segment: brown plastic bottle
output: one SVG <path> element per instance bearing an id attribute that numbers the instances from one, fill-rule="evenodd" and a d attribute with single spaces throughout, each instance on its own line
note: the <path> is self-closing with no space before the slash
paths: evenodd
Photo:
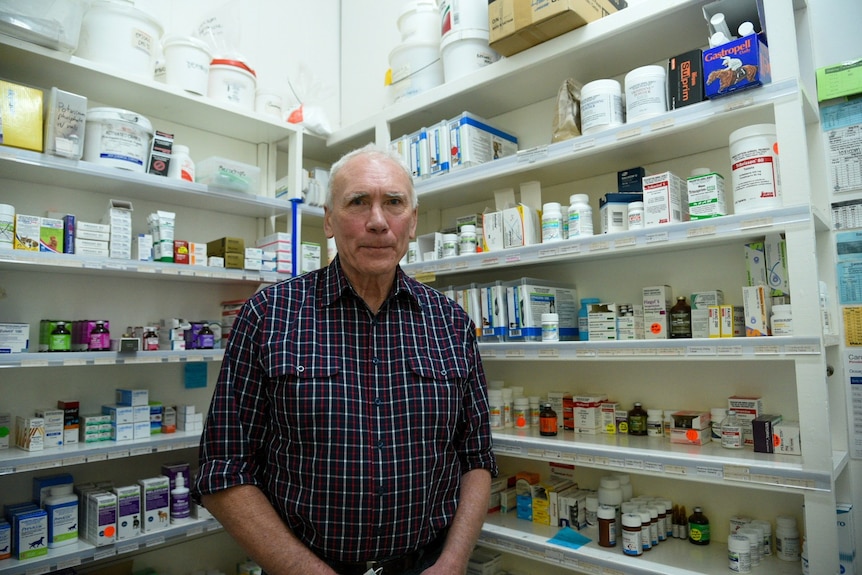
<path id="1" fill-rule="evenodd" d="M 692 338 L 691 315 L 691 307 L 686 301 L 686 296 L 678 296 L 676 304 L 670 309 L 670 329 L 669 331 L 671 339 Z"/>

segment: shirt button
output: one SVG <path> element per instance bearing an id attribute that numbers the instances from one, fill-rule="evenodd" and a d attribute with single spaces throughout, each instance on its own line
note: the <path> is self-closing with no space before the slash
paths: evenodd
<path id="1" fill-rule="evenodd" d="M 296 371 L 299 373 L 303 373 L 305 369 L 303 365 L 302 367 L 301 365 L 296 367 Z"/>
<path id="2" fill-rule="evenodd" d="M 372 359 L 372 363 L 375 365 L 379 365 L 381 361 L 379 358 L 376 357 Z"/>
<path id="3" fill-rule="evenodd" d="M 377 406 L 381 406 L 383 403 L 382 399 L 378 397 L 377 396 L 374 400 L 374 404 Z"/>
<path id="4" fill-rule="evenodd" d="M 383 484 L 379 484 L 377 488 L 377 493 L 380 497 L 381 496 L 384 494 L 384 488 Z"/>
<path id="5" fill-rule="evenodd" d="M 377 443 L 377 447 L 382 449 L 384 447 L 385 443 L 383 440 L 379 440 Z"/>
<path id="6" fill-rule="evenodd" d="M 445 376 L 447 375 L 447 371 L 448 370 L 444 369 L 442 370 L 441 371 L 441 375 Z"/>

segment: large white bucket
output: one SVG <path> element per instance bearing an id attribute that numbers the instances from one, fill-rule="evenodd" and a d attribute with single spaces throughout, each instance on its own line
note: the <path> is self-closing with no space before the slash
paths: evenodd
<path id="1" fill-rule="evenodd" d="M 729 143 L 732 174 L 732 184 L 735 213 L 741 213 L 781 207 L 782 203 L 777 139 L 775 124 L 757 124 L 738 129 L 730 134 Z"/>
<path id="2" fill-rule="evenodd" d="M 107 166 L 139 172 L 146 172 L 150 143 L 153 132 L 152 124 L 147 118 L 131 111 L 116 108 L 98 107 L 87 110 L 83 160 Z"/>
<path id="3" fill-rule="evenodd" d="M 206 95 L 208 90 L 208 81 L 211 57 L 207 44 L 197 38 L 181 36 L 172 36 L 163 40 L 162 45 L 165 63 L 165 83 L 177 86 L 187 91 L 200 95 Z"/>
<path id="4" fill-rule="evenodd" d="M 448 82 L 466 75 L 499 60 L 500 56 L 489 46 L 489 34 L 487 30 L 472 29 L 449 32 L 441 38 L 440 50 L 443 61 L 444 79 Z"/>
<path id="5" fill-rule="evenodd" d="M 415 95 L 442 84 L 444 79 L 442 62 L 440 58 L 438 42 L 412 41 L 399 44 L 391 51 L 389 56 L 390 68 L 392 72 L 392 88 L 395 102 Z"/>
<path id="6" fill-rule="evenodd" d="M 441 36 L 454 31 L 467 30 L 489 30 L 488 3 L 483 0 L 441 0 L 440 5 Z"/>
<path id="7" fill-rule="evenodd" d="M 207 95 L 211 98 L 248 109 L 254 110 L 257 87 L 256 73 L 242 61 L 223 59 L 213 59 L 210 66 Z"/>
<path id="8" fill-rule="evenodd" d="M 402 41 L 406 42 L 413 41 L 439 42 L 441 36 L 440 27 L 440 18 L 437 0 L 415 0 L 404 2 L 397 22 Z"/>
<path id="9" fill-rule="evenodd" d="M 130 2 L 118 0 L 98 0 L 92 4 L 83 17 L 78 45 L 75 55 L 87 59 L 106 64 L 119 69 L 124 73 L 145 77 L 149 80 L 153 80 L 156 45 L 162 35 L 162 27 L 156 19 L 136 8 Z"/>

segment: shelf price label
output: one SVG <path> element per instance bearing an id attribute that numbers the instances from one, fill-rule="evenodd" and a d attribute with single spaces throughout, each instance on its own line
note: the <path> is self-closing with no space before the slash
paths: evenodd
<path id="1" fill-rule="evenodd" d="M 687 475 L 688 471 L 686 467 L 678 465 L 664 465 L 663 470 L 665 473 L 677 475 Z"/>
<path id="2" fill-rule="evenodd" d="M 625 468 L 626 466 L 626 460 L 623 458 L 607 457 L 607 463 L 610 467 Z"/>
<path id="3" fill-rule="evenodd" d="M 654 472 L 661 473 L 664 471 L 664 466 L 660 462 L 648 461 L 644 463 L 643 469 Z"/>
<path id="4" fill-rule="evenodd" d="M 723 479 L 723 472 L 721 468 L 717 468 L 704 466 L 696 466 L 696 474 L 699 476 L 712 478 L 719 479 Z"/>
<path id="5" fill-rule="evenodd" d="M 708 236 L 714 235 L 718 232 L 716 226 L 712 225 L 713 226 L 705 226 L 693 228 L 687 231 L 687 238 L 692 238 Z"/>
<path id="6" fill-rule="evenodd" d="M 121 554 L 133 552 L 138 551 L 139 547 L 139 543 L 130 543 L 123 545 L 118 545 L 116 550 L 118 555 Z"/>
<path id="7" fill-rule="evenodd" d="M 640 470 L 644 469 L 644 461 L 640 460 L 626 459 L 625 462 L 625 467 L 629 469 L 636 469 Z"/>
<path id="8" fill-rule="evenodd" d="M 50 572 L 50 565 L 44 565 L 46 566 L 36 567 L 29 569 L 25 573 L 25 575 L 42 575 L 46 574 Z"/>
<path id="9" fill-rule="evenodd" d="M 57 563 L 57 571 L 61 571 L 75 567 L 81 565 L 81 557 L 75 557 L 68 559 L 64 560 Z"/>
<path id="10" fill-rule="evenodd" d="M 97 561 L 116 556 L 116 549 L 113 547 L 108 547 L 96 551 L 93 556 L 93 560 Z"/>
<path id="11" fill-rule="evenodd" d="M 149 540 L 145 543 L 146 547 L 152 547 L 162 545 L 166 542 L 164 536 L 160 536 Z"/>

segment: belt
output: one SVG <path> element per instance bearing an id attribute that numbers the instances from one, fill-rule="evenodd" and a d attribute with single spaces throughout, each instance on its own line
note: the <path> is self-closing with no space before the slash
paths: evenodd
<path id="1" fill-rule="evenodd" d="M 395 575 L 413 568 L 420 564 L 422 559 L 433 555 L 442 549 L 446 534 L 444 530 L 434 541 L 425 546 L 403 555 L 380 560 L 359 562 L 347 562 L 324 559 L 339 575 L 363 575 L 370 569 L 383 569 L 383 575 Z"/>

